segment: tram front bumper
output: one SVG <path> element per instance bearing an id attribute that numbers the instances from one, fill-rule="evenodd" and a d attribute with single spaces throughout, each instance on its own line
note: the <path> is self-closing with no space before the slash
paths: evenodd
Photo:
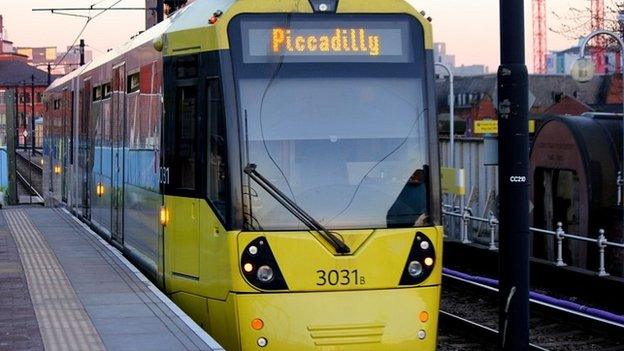
<path id="1" fill-rule="evenodd" d="M 371 350 L 435 350 L 436 344 L 440 286 L 429 287 L 363 291 L 256 294 L 236 295 L 236 301 L 242 350 Z M 262 328 L 256 331 L 252 326 L 252 321 L 262 319 Z"/>

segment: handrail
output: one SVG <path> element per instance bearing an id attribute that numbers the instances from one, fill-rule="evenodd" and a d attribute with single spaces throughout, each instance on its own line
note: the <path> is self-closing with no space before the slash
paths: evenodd
<path id="1" fill-rule="evenodd" d="M 624 249 L 624 243 L 611 242 L 606 238 L 604 229 L 600 229 L 597 239 L 595 239 L 574 234 L 565 233 L 562 223 L 558 222 L 556 231 L 530 227 L 529 229 L 531 233 L 538 233 L 552 236 L 557 239 L 557 256 L 555 264 L 558 266 L 566 266 L 562 255 L 563 240 L 569 239 L 596 244 L 599 252 L 599 261 L 598 276 L 608 276 L 605 267 L 605 249 L 609 247 Z M 497 250 L 495 234 L 496 228 L 500 223 L 491 210 L 489 218 L 484 218 L 473 215 L 466 206 L 462 214 L 454 211 L 457 210 L 462 210 L 456 206 L 443 205 L 442 214 L 448 216 L 458 218 L 462 221 L 463 227 L 467 227 L 469 221 L 474 221 L 483 223 L 487 223 L 490 227 L 490 237 L 489 250 Z M 462 242 L 469 244 L 468 231 L 464 230 L 462 237 Z M 450 211 L 445 209 L 453 209 Z"/>

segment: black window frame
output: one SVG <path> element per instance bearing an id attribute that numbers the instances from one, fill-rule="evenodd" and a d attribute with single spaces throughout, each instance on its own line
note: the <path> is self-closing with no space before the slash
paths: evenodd
<path id="1" fill-rule="evenodd" d="M 98 101 L 102 100 L 103 96 L 103 89 L 102 91 L 103 86 L 101 85 L 99 85 L 92 88 L 93 91 L 92 96 L 92 101 Z"/>
<path id="2" fill-rule="evenodd" d="M 228 174 L 227 133 L 227 122 L 225 114 L 225 108 L 223 90 L 221 79 L 218 75 L 216 76 L 207 76 L 205 81 L 206 125 L 206 134 L 207 138 L 206 149 L 206 197 L 213 208 L 214 212 L 221 217 L 222 222 L 227 215 L 228 201 Z M 213 145 L 218 143 L 221 149 L 219 153 L 221 158 L 220 165 L 224 169 L 217 169 L 215 173 L 212 167 Z M 217 194 L 213 194 L 209 184 L 213 182 L 212 176 L 216 173 L 218 177 L 223 177 L 222 184 L 217 185 Z M 218 198 L 221 190 L 223 198 Z M 217 129 L 216 134 L 213 130 L 214 126 Z M 212 113 L 216 108 L 216 116 Z M 213 97 L 213 91 L 217 96 Z M 220 139 L 215 140 L 215 136 Z"/>
<path id="3" fill-rule="evenodd" d="M 102 84 L 102 100 L 109 99 L 112 97 L 112 87 L 110 82 Z"/>
<path id="4" fill-rule="evenodd" d="M 232 229 L 233 218 L 232 182 L 230 168 L 231 159 L 227 136 L 231 121 L 228 117 L 224 81 L 223 81 L 220 52 L 214 51 L 196 54 L 184 55 L 164 58 L 164 100 L 165 116 L 163 120 L 162 145 L 162 164 L 165 169 L 169 167 L 168 176 L 161 176 L 161 192 L 166 195 L 200 199 L 204 199 L 217 217 L 227 230 Z M 174 126 L 177 106 L 177 89 L 181 86 L 196 85 L 198 94 L 197 104 L 196 135 L 196 185 L 194 190 L 180 189 L 176 184 L 176 170 L 175 136 Z M 222 160 L 224 176 L 222 194 L 224 203 L 215 204 L 215 198 L 209 194 L 208 180 L 210 165 L 209 154 L 210 150 L 208 90 L 209 82 L 214 79 L 218 80 L 220 112 L 218 117 L 222 125 L 223 141 Z M 189 68 L 189 63 L 197 63 L 196 70 Z M 178 70 L 178 63 L 185 66 L 183 70 Z"/>
<path id="5" fill-rule="evenodd" d="M 128 94 L 136 92 L 140 90 L 140 72 L 135 72 L 128 75 L 126 80 L 127 84 L 126 90 Z M 136 79 L 136 84 L 133 84 L 133 79 Z"/>

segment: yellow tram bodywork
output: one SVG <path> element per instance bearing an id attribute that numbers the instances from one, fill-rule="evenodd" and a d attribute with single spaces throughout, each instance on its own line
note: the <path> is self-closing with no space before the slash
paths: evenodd
<path id="1" fill-rule="evenodd" d="M 259 337 L 267 338 L 269 343 L 264 350 L 435 350 L 441 278 L 442 227 L 417 228 L 433 242 L 436 254 L 435 267 L 430 277 L 418 287 L 397 287 L 398 282 L 416 232 L 416 228 L 342 231 L 338 232 L 354 250 L 353 256 L 334 256 L 324 242 L 309 232 L 286 232 L 272 233 L 226 232 L 205 201 L 173 197 L 166 197 L 166 204 L 171 214 L 165 237 L 165 255 L 166 287 L 173 300 L 228 350 L 260 350 L 256 343 Z M 261 292 L 247 284 L 241 272 L 240 261 L 241 249 L 258 236 L 264 236 L 270 244 L 290 289 L 288 292 Z M 374 276 L 378 278 L 358 287 L 352 285 L 347 288 L 320 288 L 316 285 L 317 277 L 316 272 L 319 267 L 329 269 L 348 270 L 359 269 L 365 277 Z M 196 262 L 184 257 L 180 265 L 197 267 L 199 279 L 195 280 L 175 273 L 180 255 L 174 251 L 191 251 L 199 248 Z M 251 327 L 251 322 L 258 317 L 264 322 L 264 329 L 257 331 Z M 431 317 L 424 323 L 418 319 L 423 310 Z M 421 329 L 426 332 L 426 338 L 420 341 L 416 333 Z M 193 219 L 193 206 L 198 206 Z"/>
<path id="2" fill-rule="evenodd" d="M 312 232 L 256 232 L 226 231 L 206 200 L 171 196 L 164 196 L 164 205 L 170 217 L 164 229 L 164 266 L 165 288 L 174 301 L 228 350 L 434 350 L 436 344 L 442 261 L 442 227 L 391 229 L 347 230 L 337 231 L 353 249 L 350 255 L 336 256 L 329 245 Z M 313 13 L 308 0 L 240 0 L 211 2 L 206 14 L 220 9 L 224 12 L 215 25 L 198 25 L 192 21 L 174 25 L 163 37 L 163 56 L 169 56 L 229 49 L 227 28 L 229 21 L 237 15 L 245 13 Z M 267 239 L 289 287 L 288 291 L 262 292 L 247 282 L 242 274 L 241 255 L 247 244 L 261 236 Z M 436 255 L 435 266 L 431 275 L 417 287 L 399 287 L 399 281 L 417 231 L 425 234 L 433 243 Z M 404 0 L 340 0 L 338 13 L 376 13 L 409 14 L 423 24 L 426 50 L 432 50 L 431 24 Z M 366 277 L 366 285 L 317 286 L 318 269 L 358 270 Z M 264 323 L 262 330 L 254 330 L 250 324 L 259 317 Z M 257 341 L 261 336 L 268 340 L 266 347 L 258 346 Z M 430 316 L 426 322 L 419 320 L 423 310 Z M 427 333 L 423 341 L 418 338 L 419 329 Z"/>

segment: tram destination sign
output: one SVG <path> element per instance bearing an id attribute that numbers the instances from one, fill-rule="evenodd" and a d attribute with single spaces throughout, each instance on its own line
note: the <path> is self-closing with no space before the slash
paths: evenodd
<path id="1" fill-rule="evenodd" d="M 243 22 L 243 40 L 247 43 L 244 57 L 245 63 L 263 63 L 280 61 L 287 62 L 383 62 L 404 63 L 413 61 L 413 51 L 411 47 L 409 24 L 407 21 L 374 21 L 370 23 L 363 21 L 303 21 L 293 22 L 287 25 L 270 22 L 252 21 L 254 22 Z"/>

